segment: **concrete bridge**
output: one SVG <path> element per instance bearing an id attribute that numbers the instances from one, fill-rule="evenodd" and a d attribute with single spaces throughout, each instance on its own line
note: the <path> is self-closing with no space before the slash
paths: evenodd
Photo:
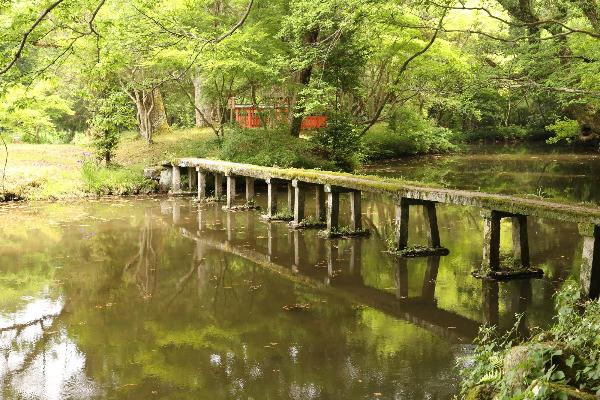
<path id="1" fill-rule="evenodd" d="M 306 218 L 305 197 L 311 191 L 315 197 L 315 208 L 312 220 L 323 223 L 327 235 L 350 235 L 363 233 L 361 218 L 361 192 L 383 193 L 391 196 L 396 205 L 395 250 L 400 254 L 412 256 L 447 254 L 448 250 L 441 246 L 435 206 L 439 203 L 479 207 L 484 223 L 484 240 L 482 265 L 476 276 L 495 279 L 536 275 L 541 272 L 530 267 L 527 221 L 528 216 L 554 219 L 578 224 L 580 233 L 583 237 L 582 262 L 580 276 L 582 295 L 592 298 L 598 298 L 600 294 L 600 208 L 569 204 L 529 198 L 461 190 L 456 190 L 416 184 L 398 179 L 299 169 L 284 169 L 196 158 L 181 158 L 164 164 L 173 195 L 183 193 L 181 175 L 187 175 L 189 193 L 194 191 L 200 201 L 207 199 L 207 184 L 211 181 L 213 199 L 225 199 L 227 208 L 236 207 L 236 179 L 245 180 L 245 205 L 253 205 L 255 197 L 255 182 L 260 179 L 267 184 L 267 218 L 274 218 L 278 210 L 277 192 L 280 187 L 286 187 L 288 193 L 287 210 L 293 214 L 292 227 L 299 228 L 320 224 L 304 224 Z M 408 245 L 408 229 L 411 206 L 422 206 L 426 215 L 429 246 L 425 248 L 415 248 Z M 513 255 L 518 265 L 508 270 L 500 265 L 500 222 L 504 217 L 512 221 Z M 339 228 L 340 194 L 348 194 L 350 207 L 350 228 L 343 230 Z M 226 181 L 226 191 L 223 195 L 223 182 Z"/>

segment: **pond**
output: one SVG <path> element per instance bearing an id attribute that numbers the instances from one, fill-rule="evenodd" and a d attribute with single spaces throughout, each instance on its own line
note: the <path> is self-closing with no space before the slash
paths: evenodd
<path id="1" fill-rule="evenodd" d="M 365 173 L 394 177 L 401 177 L 418 181 L 441 184 L 447 187 L 510 194 L 530 195 L 545 198 L 565 199 L 572 201 L 600 204 L 600 153 L 547 145 L 479 145 L 466 147 L 463 151 L 457 154 L 410 158 L 376 163 L 363 168 Z"/>
<path id="2" fill-rule="evenodd" d="M 364 224 L 373 232 L 369 238 L 326 241 L 313 230 L 293 231 L 283 223 L 266 223 L 257 212 L 224 212 L 219 204 L 198 204 L 187 198 L 112 199 L 61 204 L 3 205 L 0 209 L 0 343 L 3 355 L 0 365 L 3 398 L 46 399 L 368 399 L 450 399 L 457 391 L 459 382 L 455 366 L 459 357 L 468 354 L 479 326 L 487 322 L 508 330 L 516 321 L 515 313 L 525 313 L 518 328 L 524 332 L 552 321 L 552 296 L 568 277 L 577 277 L 581 244 L 576 225 L 534 218 L 529 222 L 532 264 L 545 270 L 544 278 L 500 283 L 483 282 L 470 276 L 482 258 L 482 223 L 478 209 L 440 205 L 438 212 L 442 244 L 451 250 L 449 256 L 398 260 L 386 252 L 386 239 L 391 235 L 394 210 L 388 198 L 368 195 L 363 204 Z M 411 242 L 425 243 L 424 219 L 419 207 L 411 217 Z M 511 251 L 510 225 L 503 225 L 502 251 Z M 265 193 L 259 190 L 258 203 L 264 207 Z M 395 172 L 408 177 L 405 163 Z M 313 205 L 307 198 L 307 215 Z"/>

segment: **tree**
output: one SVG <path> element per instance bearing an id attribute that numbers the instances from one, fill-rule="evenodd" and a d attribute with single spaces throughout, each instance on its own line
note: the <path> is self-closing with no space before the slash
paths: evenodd
<path id="1" fill-rule="evenodd" d="M 19 84 L 9 87 L 0 99 L 0 126 L 15 139 L 33 143 L 60 142 L 62 133 L 58 130 L 56 122 L 61 116 L 74 114 L 69 101 L 58 94 L 56 90 L 57 83 L 45 80 L 37 82 L 29 88 Z"/>
<path id="2" fill-rule="evenodd" d="M 131 111 L 127 104 L 127 100 L 123 93 L 119 91 L 114 91 L 108 93 L 103 97 L 96 101 L 96 111 L 90 123 L 90 127 L 92 134 L 92 140 L 98 159 L 103 160 L 108 167 L 110 165 L 119 142 L 119 134 L 121 130 L 131 126 L 132 120 Z"/>

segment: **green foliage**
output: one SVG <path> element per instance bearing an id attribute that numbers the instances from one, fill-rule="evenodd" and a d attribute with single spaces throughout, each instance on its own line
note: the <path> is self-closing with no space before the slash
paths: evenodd
<path id="1" fill-rule="evenodd" d="M 325 152 L 325 158 L 332 161 L 337 169 L 345 171 L 353 171 L 359 164 L 360 138 L 349 117 L 345 115 L 337 113 L 332 113 L 328 119 L 327 126 L 323 129 L 318 130 L 311 138 L 311 141 L 319 146 Z"/>
<path id="2" fill-rule="evenodd" d="M 387 126 L 379 124 L 370 129 L 362 138 L 362 146 L 364 155 L 367 160 L 375 160 L 400 157 L 408 155 L 442 153 L 456 150 L 456 146 L 451 142 L 454 136 L 453 132 L 449 129 L 435 126 L 431 121 L 421 117 L 418 113 L 405 109 L 400 109 L 394 113 Z"/>
<path id="3" fill-rule="evenodd" d="M 130 195 L 144 193 L 150 193 L 154 191 L 155 185 L 153 181 L 146 179 L 143 175 L 143 167 L 126 168 L 108 167 L 103 167 L 92 161 L 86 160 L 82 166 L 82 177 L 85 191 L 97 195 Z"/>
<path id="4" fill-rule="evenodd" d="M 457 135 L 458 139 L 465 142 L 471 142 L 480 141 L 491 142 L 500 141 L 511 142 L 527 140 L 532 140 L 537 137 L 536 133 L 525 127 L 520 125 L 510 125 L 506 126 L 488 126 L 469 131 L 463 132 Z"/>
<path id="5" fill-rule="evenodd" d="M 90 122 L 92 135 L 92 143 L 95 149 L 98 159 L 105 161 L 106 165 L 110 164 L 119 142 L 119 130 L 130 126 L 133 120 L 130 109 L 126 102 L 125 94 L 121 92 L 112 92 L 107 97 L 97 100 L 98 110 Z"/>
<path id="6" fill-rule="evenodd" d="M 335 165 L 319 154 L 317 146 L 305 139 L 290 137 L 286 127 L 274 129 L 247 129 L 235 128 L 229 133 L 225 135 L 219 154 L 219 158 L 228 161 L 247 163 L 264 166 L 274 166 L 284 168 L 294 167 L 299 168 L 312 168 L 331 169 Z"/>
<path id="7" fill-rule="evenodd" d="M 554 144 L 563 141 L 570 143 L 579 136 L 580 128 L 579 123 L 575 120 L 567 119 L 565 118 L 556 120 L 553 124 L 547 126 L 546 129 L 554 133 L 554 136 L 548 139 L 547 138 L 547 143 Z"/>
<path id="8" fill-rule="evenodd" d="M 549 329 L 539 332 L 527 340 L 519 340 L 516 333 L 520 320 L 515 324 L 514 329 L 500 336 L 493 327 L 483 327 L 476 341 L 473 355 L 459 360 L 460 372 L 463 378 L 461 385 L 461 392 L 464 396 L 475 387 L 482 385 L 492 389 L 502 399 L 563 399 L 572 387 L 586 393 L 600 395 L 600 303 L 593 301 L 581 302 L 579 295 L 579 286 L 573 282 L 567 282 L 563 288 L 556 296 L 556 305 L 557 315 L 554 323 Z M 508 362 L 506 357 L 512 357 L 512 361 Z M 517 349 L 512 346 L 521 343 Z"/>
<path id="9" fill-rule="evenodd" d="M 0 99 L 0 125 L 10 135 L 14 141 L 22 141 L 32 143 L 58 143 L 65 142 L 69 134 L 58 129 L 56 122 L 61 116 L 73 114 L 69 101 L 57 94 L 57 83 L 49 81 L 39 81 L 34 85 L 29 87 L 19 84 L 9 87 Z"/>

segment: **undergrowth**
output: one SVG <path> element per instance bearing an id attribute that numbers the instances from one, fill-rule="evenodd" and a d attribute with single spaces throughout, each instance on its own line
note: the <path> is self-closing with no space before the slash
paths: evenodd
<path id="1" fill-rule="evenodd" d="M 310 141 L 300 138 L 292 137 L 287 130 L 282 128 L 274 129 L 249 129 L 235 128 L 224 137 L 218 157 L 223 160 L 264 166 L 286 168 L 312 168 L 330 170 L 336 170 L 335 164 L 320 155 L 318 146 Z"/>
<path id="2" fill-rule="evenodd" d="M 459 359 L 458 366 L 462 377 L 461 390 L 462 399 L 477 391 L 488 393 L 486 398 L 501 399 L 579 399 L 595 398 L 600 395 L 600 301 L 581 301 L 578 285 L 573 282 L 567 282 L 564 287 L 555 297 L 555 306 L 557 314 L 551 327 L 535 332 L 528 338 L 522 338 L 517 335 L 519 320 L 512 330 L 505 334 L 499 334 L 494 327 L 483 327 L 475 343 L 474 353 L 470 356 Z"/>
<path id="3" fill-rule="evenodd" d="M 85 192 L 97 195 L 122 195 L 145 194 L 152 193 L 155 189 L 155 183 L 145 178 L 143 174 L 143 167 L 137 167 L 126 168 L 118 167 L 107 167 L 101 166 L 92 161 L 85 161 L 82 166 L 82 178 Z"/>

